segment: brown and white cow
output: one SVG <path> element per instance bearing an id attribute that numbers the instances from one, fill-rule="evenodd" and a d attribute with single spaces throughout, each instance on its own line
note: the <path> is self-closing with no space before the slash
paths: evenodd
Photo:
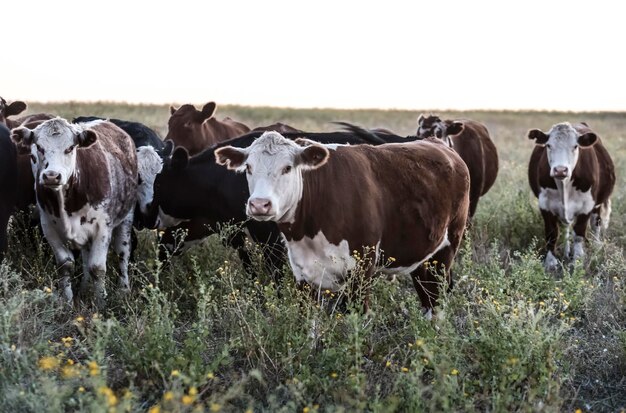
<path id="1" fill-rule="evenodd" d="M 322 145 L 309 140 L 291 141 L 275 132 L 266 132 L 248 148 L 226 147 L 215 150 L 217 162 L 239 172 L 246 172 L 250 193 L 245 212 L 256 220 L 277 222 L 286 242 L 290 263 L 297 281 L 304 281 L 320 289 L 340 290 L 345 286 L 348 272 L 355 269 L 358 263 L 352 252 L 370 250 L 364 261 L 374 263 L 365 270 L 366 279 L 373 274 L 374 266 L 384 265 L 383 272 L 410 274 L 424 309 L 429 310 L 436 304 L 440 282 L 434 272 L 427 269 L 424 263 L 431 262 L 441 271 L 445 268 L 447 283 L 451 281 L 449 271 L 464 233 L 469 205 L 469 178 L 467 167 L 456 153 L 437 141 L 429 140 L 406 144 L 364 145 L 347 146 L 337 145 Z M 368 306 L 366 293 L 364 305 Z"/>
<path id="2" fill-rule="evenodd" d="M 120 284 L 124 289 L 129 289 L 128 266 L 134 206 L 137 196 L 137 164 L 135 148 L 132 139 L 122 130 L 110 122 L 98 121 L 82 124 L 72 124 L 61 118 L 56 118 L 42 123 L 34 129 L 19 127 L 12 131 L 12 138 L 20 145 L 30 146 L 33 174 L 35 178 L 37 202 L 44 234 L 52 248 L 61 273 L 59 288 L 69 302 L 73 297 L 70 279 L 74 269 L 73 249 L 81 249 L 84 270 L 81 286 L 81 293 L 87 289 L 92 278 L 94 283 L 96 304 L 100 308 L 104 307 L 106 297 L 105 282 L 107 251 L 111 241 L 120 263 Z"/>
<path id="3" fill-rule="evenodd" d="M 467 165 L 470 176 L 470 205 L 469 216 L 473 218 L 480 197 L 487 193 L 494 183 L 498 172 L 498 153 L 486 127 L 481 123 L 470 120 L 442 120 L 437 116 L 428 116 L 420 115 L 418 121 L 417 138 L 423 138 L 434 137 L 440 139 L 456 151 Z"/>
<path id="4" fill-rule="evenodd" d="M 539 207 L 545 224 L 546 248 L 545 268 L 549 270 L 557 269 L 559 262 L 555 255 L 555 249 L 559 234 L 559 223 L 566 225 L 564 256 L 569 259 L 570 251 L 570 225 L 574 228 L 573 260 L 584 257 L 584 247 L 587 227 L 590 222 L 595 237 L 599 238 L 601 230 L 608 227 L 611 210 L 610 196 L 615 184 L 615 169 L 611 158 L 597 134 L 585 123 L 573 124 L 565 122 L 554 125 L 546 134 L 537 128 L 529 131 L 528 138 L 535 141 L 536 145 L 531 155 L 528 172 L 529 182 L 533 192 L 538 197 Z"/>
<path id="5" fill-rule="evenodd" d="M 171 116 L 168 122 L 168 132 L 164 140 L 169 139 L 173 141 L 176 147 L 181 146 L 187 149 L 188 153 L 192 156 L 215 144 L 244 134 L 250 131 L 249 127 L 228 117 L 219 120 L 214 117 L 216 106 L 215 102 L 208 102 L 199 112 L 192 104 L 185 104 L 178 108 L 170 107 Z"/>

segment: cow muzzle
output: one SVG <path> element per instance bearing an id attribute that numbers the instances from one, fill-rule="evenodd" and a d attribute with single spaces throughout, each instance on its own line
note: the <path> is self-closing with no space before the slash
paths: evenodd
<path id="1" fill-rule="evenodd" d="M 62 179 L 61 173 L 51 170 L 47 170 L 42 172 L 41 177 L 41 183 L 45 186 L 51 188 L 57 188 L 61 186 L 61 177 Z"/>
<path id="2" fill-rule="evenodd" d="M 247 214 L 252 217 L 256 219 L 263 220 L 268 220 L 272 214 L 273 210 L 271 200 L 264 198 L 252 198 L 248 200 L 247 210 Z"/>
<path id="3" fill-rule="evenodd" d="M 552 177 L 556 179 L 563 180 L 569 177 L 569 170 L 567 166 L 557 166 L 553 168 L 552 169 Z"/>

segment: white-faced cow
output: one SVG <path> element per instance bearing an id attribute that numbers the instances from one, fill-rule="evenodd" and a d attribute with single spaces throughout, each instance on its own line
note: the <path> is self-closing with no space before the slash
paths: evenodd
<path id="1" fill-rule="evenodd" d="M 278 275 L 277 269 L 282 269 L 284 261 L 284 246 L 276 224 L 272 222 L 263 222 L 247 219 L 245 212 L 245 205 L 249 196 L 248 187 L 245 176 L 234 173 L 217 164 L 214 152 L 218 147 L 225 146 L 248 147 L 264 132 L 251 132 L 208 149 L 191 158 L 183 147 L 179 147 L 174 150 L 171 141 L 167 141 L 163 159 L 152 148 L 140 148 L 138 152 L 138 165 L 142 180 L 138 200 L 146 225 L 166 229 L 161 241 L 164 245 L 172 247 L 176 244 L 179 251 L 213 234 L 217 228 L 230 223 L 245 229 L 234 233 L 227 241 L 230 246 L 236 248 L 247 272 L 254 273 L 252 261 L 245 247 L 245 241 L 250 237 L 256 242 L 263 244 L 264 261 L 268 269 Z M 367 133 L 360 136 L 354 133 L 340 132 L 311 133 L 306 132 L 284 133 L 290 139 L 303 137 L 325 144 L 342 144 L 385 143 L 380 137 Z M 174 236 L 176 228 L 188 232 L 184 242 L 177 241 Z M 161 259 L 167 258 L 166 250 L 161 249 Z"/>
<path id="2" fill-rule="evenodd" d="M 105 287 L 106 259 L 109 245 L 112 241 L 120 262 L 120 284 L 125 290 L 129 288 L 128 265 L 134 206 L 137 195 L 137 166 L 135 148 L 132 140 L 125 132 L 110 122 L 100 121 L 83 124 L 71 124 L 64 119 L 56 118 L 43 123 L 32 130 L 22 126 L 13 130 L 12 137 L 18 144 L 30 146 L 33 172 L 35 179 L 37 203 L 39 207 L 44 234 L 52 248 L 61 274 L 59 288 L 69 302 L 73 299 L 70 279 L 74 268 L 72 249 L 81 249 L 84 269 L 80 292 L 87 290 L 92 279 L 94 283 L 96 305 L 100 308 L 104 307 L 106 295 Z"/>
<path id="3" fill-rule="evenodd" d="M 429 271 L 423 264 L 429 261 L 440 271 L 446 271 L 446 282 L 450 282 L 450 268 L 464 233 L 469 207 L 469 179 L 467 167 L 456 153 L 438 141 L 430 140 L 404 144 L 366 145 L 349 146 L 323 145 L 307 140 L 296 142 L 286 139 L 276 132 L 266 132 L 248 148 L 225 147 L 215 150 L 217 162 L 239 172 L 246 172 L 250 195 L 246 205 L 246 213 L 256 220 L 277 222 L 286 242 L 290 263 L 297 281 L 305 281 L 320 289 L 340 290 L 345 285 L 348 273 L 358 265 L 352 251 L 363 251 L 366 262 L 375 263 L 366 268 L 365 279 L 372 276 L 375 265 L 385 264 L 388 256 L 395 259 L 384 271 L 410 274 L 424 308 L 428 310 L 436 304 L 440 282 L 434 271 Z M 364 308 L 368 306 L 366 290 Z"/>
<path id="4" fill-rule="evenodd" d="M 555 248 L 559 234 L 559 222 L 566 226 L 566 235 L 564 256 L 570 258 L 570 225 L 574 227 L 573 259 L 583 258 L 587 227 L 590 222 L 593 233 L 598 239 L 602 228 L 607 228 L 611 210 L 610 196 L 615 184 L 615 171 L 611 157 L 596 134 L 584 123 L 572 125 L 566 122 L 554 125 L 547 134 L 537 129 L 529 130 L 528 137 L 537 143 L 531 155 L 528 172 L 530 185 L 534 194 L 538 197 L 540 210 L 545 224 L 546 245 L 547 251 L 545 261 L 546 270 L 555 270 L 559 263 L 555 255 Z"/>
<path id="5" fill-rule="evenodd" d="M 422 138 L 434 137 L 440 139 L 456 151 L 467 165 L 470 176 L 470 208 L 469 213 L 470 219 L 475 213 L 479 198 L 488 192 L 495 181 L 498 171 L 498 153 L 486 127 L 478 122 L 470 120 L 442 120 L 437 116 L 428 116 L 420 115 L 418 122 L 417 137 Z"/>
<path id="6" fill-rule="evenodd" d="M 214 117 L 216 106 L 215 102 L 208 102 L 199 112 L 192 104 L 185 104 L 178 108 L 170 107 L 171 116 L 168 122 L 168 132 L 164 140 L 172 140 L 176 146 L 181 146 L 187 149 L 190 155 L 194 155 L 215 144 L 244 134 L 250 131 L 249 127 L 228 117 L 219 120 Z"/>

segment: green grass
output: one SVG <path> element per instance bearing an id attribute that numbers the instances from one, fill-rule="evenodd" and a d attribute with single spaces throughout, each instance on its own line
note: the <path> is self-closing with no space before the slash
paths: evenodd
<path id="1" fill-rule="evenodd" d="M 25 235 L 26 230 L 14 220 L 8 260 L 0 269 L 0 411 L 146 411 L 157 406 L 162 411 L 266 411 L 270 412 L 401 411 L 600 411 L 615 412 L 626 407 L 626 260 L 623 255 L 626 238 L 623 177 L 626 157 L 626 116 L 608 113 L 502 112 L 441 113 L 443 116 L 474 118 L 487 124 L 499 149 L 501 166 L 497 183 L 482 200 L 455 266 L 456 286 L 443 299 L 432 322 L 424 319 L 410 281 L 375 279 L 369 314 L 335 312 L 327 304 L 335 299 L 327 294 L 323 303 L 315 303 L 295 287 L 290 273 L 276 286 L 266 276 L 256 281 L 245 274 L 233 250 L 223 247 L 217 236 L 160 269 L 156 264 L 155 234 L 142 232 L 137 264 L 132 267 L 132 292 L 128 297 L 110 294 L 110 311 L 100 315 L 88 304 L 71 309 L 58 302 L 54 292 L 55 266 L 45 242 Z M 586 261 L 557 275 L 544 273 L 542 266 L 543 225 L 525 175 L 532 144 L 525 136 L 528 128 L 548 129 L 552 124 L 564 121 L 586 121 L 601 135 L 617 166 L 618 183 L 613 199 L 613 216 L 606 240 L 600 245 L 589 245 Z M 387 127 L 401 134 L 413 133 L 418 112 L 363 110 L 302 110 L 227 106 L 218 108 L 218 116 L 230 116 L 253 127 L 280 121 L 306 130 L 332 130 L 331 120 L 345 120 L 371 127 Z M 168 106 L 63 103 L 30 105 L 31 112 L 45 111 L 63 116 L 100 115 L 144 122 L 164 136 L 169 112 Z M 108 291 L 115 292 L 114 276 Z"/>

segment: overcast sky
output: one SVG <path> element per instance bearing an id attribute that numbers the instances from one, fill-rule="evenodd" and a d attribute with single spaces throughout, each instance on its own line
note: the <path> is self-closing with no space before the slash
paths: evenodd
<path id="1" fill-rule="evenodd" d="M 2 4 L 3 51 L 1 59 L 0 94 L 6 99 L 32 101 L 96 100 L 165 103 L 201 103 L 213 100 L 221 104 L 353 108 L 626 110 L 626 6 L 617 1 L 563 1 L 389 0 L 372 2 L 361 0 L 276 1 L 272 0 L 177 1 L 109 0 L 99 4 L 95 1 L 47 1 L 15 0 Z"/>

